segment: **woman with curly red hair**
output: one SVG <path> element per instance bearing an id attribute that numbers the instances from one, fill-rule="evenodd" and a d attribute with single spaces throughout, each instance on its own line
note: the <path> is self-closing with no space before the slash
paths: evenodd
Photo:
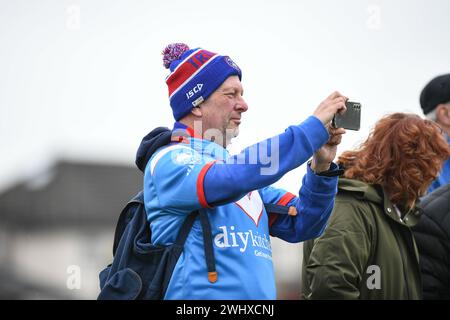
<path id="1" fill-rule="evenodd" d="M 417 223 L 420 216 L 420 209 L 417 205 L 419 197 L 425 194 L 428 187 L 438 175 L 443 164 L 450 154 L 450 149 L 439 126 L 414 114 L 396 113 L 387 116 L 378 121 L 368 138 L 357 150 L 343 152 L 338 161 L 345 169 L 344 177 L 340 179 L 334 210 L 328 226 L 321 237 L 304 243 L 302 283 L 304 297 L 308 299 L 421 299 L 421 279 L 416 245 L 410 228 Z"/>

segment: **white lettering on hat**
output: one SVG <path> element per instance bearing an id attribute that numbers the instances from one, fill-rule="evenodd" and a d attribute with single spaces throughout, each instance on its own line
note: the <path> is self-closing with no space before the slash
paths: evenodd
<path id="1" fill-rule="evenodd" d="M 203 84 L 201 83 L 197 84 L 192 88 L 192 89 L 187 92 L 186 91 L 186 96 L 188 100 L 194 96 L 195 94 L 200 92 L 203 86 Z"/>

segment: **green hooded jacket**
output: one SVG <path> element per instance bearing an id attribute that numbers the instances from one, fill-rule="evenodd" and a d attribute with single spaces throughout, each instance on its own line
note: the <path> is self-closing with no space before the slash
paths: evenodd
<path id="1" fill-rule="evenodd" d="M 410 228 L 418 222 L 422 211 L 416 207 L 407 212 L 401 220 L 396 210 L 383 191 L 381 187 L 367 184 L 358 180 L 340 179 L 334 209 L 327 227 L 324 232 L 319 238 L 305 242 L 303 252 L 302 286 L 304 299 L 422 299 L 422 291 L 418 251 Z"/>

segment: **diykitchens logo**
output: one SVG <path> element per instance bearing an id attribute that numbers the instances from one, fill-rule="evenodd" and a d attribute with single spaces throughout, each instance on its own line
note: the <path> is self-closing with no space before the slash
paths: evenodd
<path id="1" fill-rule="evenodd" d="M 234 226 L 226 227 L 228 226 L 220 226 L 221 233 L 217 234 L 214 239 L 214 244 L 219 248 L 236 248 L 242 253 L 246 252 L 247 249 L 252 248 L 253 252 L 256 256 L 272 260 L 272 250 L 270 240 L 266 234 L 261 235 L 256 231 L 250 229 L 245 232 L 236 232 Z M 268 251 L 268 253 L 261 251 L 261 249 Z"/>

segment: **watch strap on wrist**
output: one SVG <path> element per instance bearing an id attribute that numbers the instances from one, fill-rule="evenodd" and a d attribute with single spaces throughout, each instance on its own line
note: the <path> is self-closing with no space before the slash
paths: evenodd
<path id="1" fill-rule="evenodd" d="M 338 165 L 336 165 L 336 168 L 329 169 L 325 171 L 320 172 L 316 172 L 312 171 L 318 176 L 333 177 L 337 176 L 341 176 L 344 172 L 344 168 Z M 309 161 L 308 163 L 309 167 L 311 165 L 311 161 Z"/>

